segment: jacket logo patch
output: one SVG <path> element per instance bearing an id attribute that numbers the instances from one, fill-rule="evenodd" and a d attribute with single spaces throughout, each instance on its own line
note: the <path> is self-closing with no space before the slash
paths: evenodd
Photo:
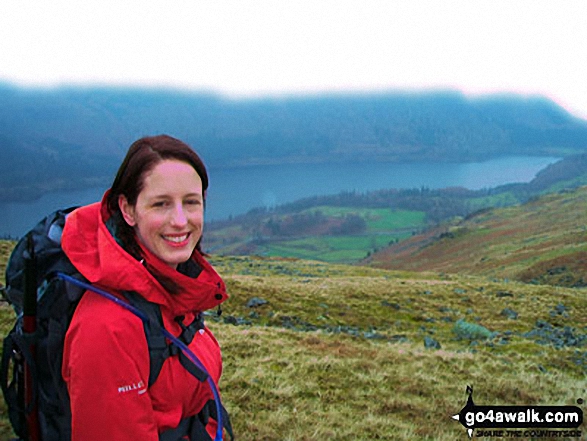
<path id="1" fill-rule="evenodd" d="M 134 383 L 118 387 L 118 392 L 119 394 L 126 393 L 133 391 L 138 391 L 139 396 L 140 395 L 146 392 L 147 389 L 143 381 L 139 381 L 138 383 Z"/>

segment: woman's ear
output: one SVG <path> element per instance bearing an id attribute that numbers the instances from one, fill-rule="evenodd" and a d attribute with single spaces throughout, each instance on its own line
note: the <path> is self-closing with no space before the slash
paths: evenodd
<path id="1" fill-rule="evenodd" d="M 120 195 L 118 200 L 118 204 L 123 217 L 125 221 L 129 226 L 133 227 L 136 225 L 135 214 L 134 206 L 128 203 L 127 199 L 124 195 Z"/>

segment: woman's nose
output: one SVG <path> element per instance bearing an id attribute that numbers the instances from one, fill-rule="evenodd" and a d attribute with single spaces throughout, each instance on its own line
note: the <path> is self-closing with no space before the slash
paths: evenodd
<path id="1" fill-rule="evenodd" d="M 176 205 L 172 213 L 171 223 L 176 226 L 183 226 L 187 224 L 187 217 L 184 210 L 183 206 L 181 204 L 177 204 L 179 205 Z"/>

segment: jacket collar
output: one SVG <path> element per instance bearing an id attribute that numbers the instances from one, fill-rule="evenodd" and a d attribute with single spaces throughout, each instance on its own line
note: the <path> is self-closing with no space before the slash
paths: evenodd
<path id="1" fill-rule="evenodd" d="M 146 262 L 163 275 L 174 280 L 178 284 L 179 293 L 170 295 L 147 269 L 143 262 L 137 260 L 123 249 L 106 225 L 110 215 L 105 203 L 106 193 L 101 204 L 97 203 L 78 208 L 67 217 L 62 240 L 63 250 L 82 275 L 92 283 L 112 291 L 135 291 L 149 301 L 159 304 L 178 315 L 190 312 L 199 312 L 214 308 L 228 298 L 225 283 L 214 269 L 198 251 L 194 251 L 190 262 L 178 266 L 179 271 L 167 265 L 143 247 Z"/>

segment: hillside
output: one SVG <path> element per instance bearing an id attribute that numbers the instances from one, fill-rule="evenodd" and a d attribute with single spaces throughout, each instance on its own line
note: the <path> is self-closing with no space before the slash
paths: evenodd
<path id="1" fill-rule="evenodd" d="M 506 278 L 533 283 L 542 283 L 574 287 L 587 287 L 587 228 L 584 220 L 587 210 L 587 186 L 574 190 L 568 190 L 534 199 L 522 205 L 507 208 L 482 210 L 457 222 L 442 226 L 375 253 L 365 262 L 372 266 L 393 269 L 469 274 Z"/>
<path id="2" fill-rule="evenodd" d="M 207 224 L 203 242 L 205 250 L 222 255 L 253 255 L 292 257 L 342 263 L 354 263 L 362 260 L 373 253 L 404 240 L 456 217 L 463 218 L 482 209 L 515 205 L 542 195 L 587 184 L 587 154 L 568 157 L 543 169 L 530 183 L 506 185 L 495 188 L 474 191 L 461 188 L 433 189 L 392 189 L 361 193 L 345 193 L 304 199 L 270 209 L 257 209 L 225 221 L 212 222 Z M 399 249 L 399 244 L 392 249 Z"/>
<path id="3" fill-rule="evenodd" d="M 283 164 L 346 161 L 453 161 L 458 162 L 479 161 L 506 155 L 535 155 L 564 157 L 570 154 L 584 153 L 587 149 L 587 121 L 576 118 L 544 97 L 494 96 L 473 99 L 452 91 L 413 94 L 397 92 L 375 94 L 308 96 L 231 100 L 210 94 L 160 89 L 94 88 L 21 89 L 0 83 L 0 149 L 3 159 L 0 163 L 0 201 L 31 199 L 51 190 L 85 187 L 108 183 L 130 142 L 145 134 L 168 133 L 183 139 L 195 147 L 212 167 L 239 167 L 257 164 Z"/>
<path id="4" fill-rule="evenodd" d="M 222 317 L 210 313 L 206 319 L 221 344 L 224 356 L 222 394 L 239 440 L 352 441 L 370 439 L 407 441 L 467 439 L 463 427 L 450 418 L 466 404 L 466 386 L 474 386 L 476 404 L 513 405 L 576 405 L 587 388 L 587 310 L 584 290 L 539 286 L 446 274 L 397 272 L 308 261 L 243 257 L 214 257 L 212 261 L 226 281 L 231 298 L 224 304 Z M 6 333 L 13 317 L 12 311 L 0 302 L 0 335 Z M 6 414 L 0 402 L 0 439 L 9 439 Z M 0 242 L 0 276 L 13 243 Z"/>

